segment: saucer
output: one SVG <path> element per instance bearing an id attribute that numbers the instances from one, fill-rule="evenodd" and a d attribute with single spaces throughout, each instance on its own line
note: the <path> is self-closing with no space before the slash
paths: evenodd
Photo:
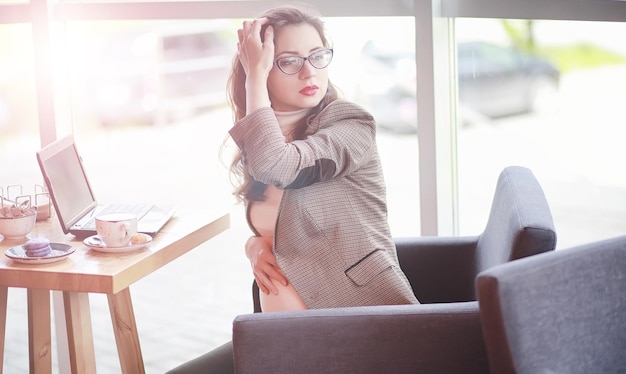
<path id="1" fill-rule="evenodd" d="M 83 242 L 86 246 L 95 251 L 109 253 L 114 253 L 127 252 L 135 250 L 144 247 L 152 241 L 152 237 L 147 234 L 140 233 L 139 235 L 143 235 L 146 239 L 145 243 L 136 244 L 122 247 L 107 247 L 105 243 L 102 241 L 98 235 L 91 236 L 84 239 Z"/>
<path id="2" fill-rule="evenodd" d="M 69 245 L 60 243 L 50 243 L 51 252 L 48 256 L 32 257 L 27 256 L 22 245 L 10 248 L 5 251 L 5 255 L 9 258 L 17 262 L 27 264 L 41 264 L 54 262 L 62 260 L 71 254 L 74 253 L 75 249 Z"/>

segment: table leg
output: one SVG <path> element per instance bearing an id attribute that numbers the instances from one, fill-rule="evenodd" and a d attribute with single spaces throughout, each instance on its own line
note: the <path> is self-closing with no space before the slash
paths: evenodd
<path id="1" fill-rule="evenodd" d="M 71 372 L 76 374 L 80 373 L 91 374 L 96 373 L 95 354 L 88 293 L 76 292 L 63 292 L 65 314 L 67 331 L 67 339 L 70 362 Z"/>
<path id="2" fill-rule="evenodd" d="M 6 329 L 7 305 L 8 287 L 0 287 L 0 374 L 2 374 L 3 370 L 4 346 L 5 343 Z"/>
<path id="3" fill-rule="evenodd" d="M 113 323 L 114 334 L 116 340 L 122 373 L 127 374 L 144 374 L 145 370 L 139 340 L 129 287 L 116 294 L 107 294 L 111 316 Z"/>
<path id="4" fill-rule="evenodd" d="M 56 351 L 58 371 L 60 373 L 71 373 L 70 359 L 68 342 L 66 318 L 63 291 L 54 290 L 52 293 L 52 313 L 54 317 L 53 324 L 55 326 L 56 338 L 55 353 Z"/>
<path id="5" fill-rule="evenodd" d="M 51 326 L 50 303 L 50 291 L 42 289 L 27 289 L 28 311 L 29 356 L 29 365 L 31 373 L 42 374 L 52 374 L 51 344 Z"/>

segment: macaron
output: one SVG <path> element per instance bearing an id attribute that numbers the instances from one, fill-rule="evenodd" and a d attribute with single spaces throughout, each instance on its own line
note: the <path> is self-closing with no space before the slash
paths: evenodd
<path id="1" fill-rule="evenodd" d="M 51 253 L 51 249 L 49 240 L 45 238 L 33 238 L 23 245 L 23 248 L 27 257 L 45 257 Z"/>

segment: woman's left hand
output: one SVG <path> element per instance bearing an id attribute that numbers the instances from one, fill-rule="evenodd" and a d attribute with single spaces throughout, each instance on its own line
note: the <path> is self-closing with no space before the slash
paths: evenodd
<path id="1" fill-rule="evenodd" d="M 277 282 L 285 287 L 288 283 L 287 279 L 279 267 L 272 249 L 272 238 L 256 236 L 252 236 L 245 243 L 246 255 L 249 259 L 251 264 L 256 282 L 262 292 L 266 294 L 270 293 L 277 295 L 279 291 L 274 282 Z"/>

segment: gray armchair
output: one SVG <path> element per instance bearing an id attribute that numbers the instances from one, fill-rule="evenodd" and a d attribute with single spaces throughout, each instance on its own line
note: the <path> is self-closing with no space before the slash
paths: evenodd
<path id="1" fill-rule="evenodd" d="M 257 313 L 237 316 L 233 325 L 233 348 L 235 369 L 238 374 L 259 373 L 285 374 L 290 373 L 308 374 L 329 373 L 488 373 L 488 364 L 474 285 L 477 273 L 499 264 L 535 254 L 554 250 L 557 241 L 550 210 L 541 187 L 529 169 L 514 166 L 505 168 L 498 179 L 488 223 L 482 235 L 467 237 L 421 237 L 396 239 L 400 265 L 409 279 L 420 305 L 382 306 L 311 310 L 297 312 Z M 258 300 L 255 296 L 255 310 L 259 310 Z"/>
<path id="2" fill-rule="evenodd" d="M 485 339 L 492 373 L 517 373 L 521 374 L 552 373 L 584 374 L 591 373 L 626 373 L 626 235 L 540 255 L 492 268 L 480 274 L 477 279 L 477 286 Z"/>

